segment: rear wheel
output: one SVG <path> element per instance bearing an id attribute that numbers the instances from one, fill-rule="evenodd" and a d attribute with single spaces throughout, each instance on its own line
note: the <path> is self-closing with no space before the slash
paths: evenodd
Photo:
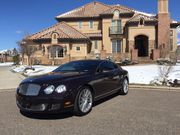
<path id="1" fill-rule="evenodd" d="M 87 87 L 83 87 L 78 93 L 75 100 L 75 104 L 74 111 L 76 115 L 80 115 L 80 116 L 88 114 L 92 109 L 93 99 L 93 97 L 91 89 Z"/>
<path id="2" fill-rule="evenodd" d="M 123 82 L 122 89 L 121 90 L 121 94 L 125 95 L 128 94 L 129 89 L 129 85 L 128 80 L 126 77 Z"/>

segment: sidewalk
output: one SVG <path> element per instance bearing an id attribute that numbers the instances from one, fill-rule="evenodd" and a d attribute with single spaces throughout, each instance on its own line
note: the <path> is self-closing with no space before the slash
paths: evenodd
<path id="1" fill-rule="evenodd" d="M 17 87 L 19 84 L 24 78 L 23 76 L 17 73 L 13 73 L 10 71 L 10 67 L 2 66 L 4 67 L 0 67 L 0 76 L 1 74 L 0 81 L 0 90 L 12 89 L 17 88 Z"/>

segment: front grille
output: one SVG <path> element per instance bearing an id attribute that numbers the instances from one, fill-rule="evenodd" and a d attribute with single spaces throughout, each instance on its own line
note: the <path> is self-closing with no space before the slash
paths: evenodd
<path id="1" fill-rule="evenodd" d="M 19 89 L 19 93 L 26 96 L 37 96 L 38 95 L 41 88 L 41 86 L 36 84 L 24 84 L 20 85 Z"/>

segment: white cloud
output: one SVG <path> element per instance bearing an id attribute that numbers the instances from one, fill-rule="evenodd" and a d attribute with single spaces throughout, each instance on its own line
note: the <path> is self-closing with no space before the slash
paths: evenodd
<path id="1" fill-rule="evenodd" d="M 20 34 L 23 33 L 21 30 L 17 30 L 16 33 L 16 34 Z"/>

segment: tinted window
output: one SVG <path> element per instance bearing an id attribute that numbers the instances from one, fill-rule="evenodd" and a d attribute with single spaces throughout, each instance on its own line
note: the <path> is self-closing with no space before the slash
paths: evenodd
<path id="1" fill-rule="evenodd" d="M 100 66 L 100 69 L 104 71 L 110 71 L 115 69 L 114 64 L 112 62 L 108 62 L 107 61 L 103 62 Z"/>
<path id="2" fill-rule="evenodd" d="M 59 67 L 52 72 L 90 72 L 95 71 L 99 63 L 98 61 L 76 61 L 74 62 L 70 62 Z"/>

